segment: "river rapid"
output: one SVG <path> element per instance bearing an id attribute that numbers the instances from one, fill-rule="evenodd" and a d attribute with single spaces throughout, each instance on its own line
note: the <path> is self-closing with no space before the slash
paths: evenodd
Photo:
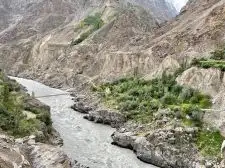
<path id="1" fill-rule="evenodd" d="M 112 140 L 110 135 L 116 130 L 108 126 L 93 123 L 84 119 L 83 120 L 83 115 L 71 109 L 70 106 L 74 103 L 71 96 L 69 95 L 63 95 L 52 97 L 47 97 L 37 98 L 41 101 L 51 107 L 51 115 L 53 123 L 53 127 L 59 132 L 64 142 L 63 149 L 68 156 L 82 164 L 90 167 L 91 168 L 155 168 L 157 167 L 144 163 L 137 159 L 135 155 L 131 150 L 120 148 L 111 144 Z M 22 85 L 25 86 L 30 94 L 34 92 L 36 97 L 48 95 L 62 94 L 66 94 L 67 92 L 57 89 L 51 88 L 40 83 L 30 80 L 20 78 L 10 77 L 12 78 Z"/>

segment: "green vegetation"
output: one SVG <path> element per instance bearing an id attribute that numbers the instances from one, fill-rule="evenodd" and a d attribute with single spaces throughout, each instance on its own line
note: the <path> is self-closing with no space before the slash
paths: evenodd
<path id="1" fill-rule="evenodd" d="M 212 106 L 210 96 L 203 94 L 200 92 L 189 87 L 181 86 L 177 84 L 176 77 L 182 73 L 188 67 L 184 66 L 173 75 L 167 75 L 163 74 L 162 77 L 147 81 L 139 78 L 124 78 L 110 83 L 106 83 L 96 87 L 93 87 L 93 91 L 98 92 L 102 99 L 102 100 L 108 107 L 113 108 L 126 115 L 128 120 L 132 120 L 136 122 L 154 124 L 155 120 L 154 115 L 160 109 L 169 109 L 172 113 L 171 118 L 176 117 L 185 126 L 195 126 L 199 128 L 199 130 L 196 136 L 193 140 L 201 153 L 204 156 L 212 158 L 219 158 L 221 145 L 224 139 L 217 130 L 208 130 L 203 122 L 204 111 L 201 110 Z M 225 69 L 225 49 L 223 50 L 217 50 L 213 52 L 210 59 L 198 59 L 193 60 L 192 65 L 196 65 L 205 68 L 209 68 L 211 67 L 218 68 L 224 71 Z"/>
<path id="2" fill-rule="evenodd" d="M 72 41 L 71 44 L 72 45 L 76 45 L 82 42 L 86 39 L 95 31 L 101 28 L 104 24 L 103 20 L 101 18 L 101 14 L 99 13 L 94 14 L 96 15 L 90 15 L 82 21 L 81 20 L 80 27 L 81 28 L 83 28 L 88 27 L 89 29 L 83 33 L 82 33 L 78 39 Z"/>
<path id="3" fill-rule="evenodd" d="M 195 59 L 192 61 L 192 65 L 204 68 L 206 69 L 211 68 L 215 68 L 219 69 L 223 71 L 225 71 L 225 48 L 223 49 L 215 50 L 215 51 L 211 53 L 211 55 L 210 59 L 200 58 L 202 59 Z"/>
<path id="4" fill-rule="evenodd" d="M 200 131 L 197 137 L 197 145 L 201 152 L 203 156 L 214 156 L 218 158 L 220 157 L 220 151 L 223 140 L 223 138 L 220 134 L 219 131 L 213 131 L 203 130 L 201 131 Z"/>
<path id="5" fill-rule="evenodd" d="M 84 41 L 87 37 L 88 39 L 88 37 L 92 32 L 93 31 L 88 31 L 86 32 L 81 34 L 79 38 L 75 40 L 74 39 L 71 43 L 72 47 L 73 45 L 77 45 Z"/>
<path id="6" fill-rule="evenodd" d="M 103 20 L 101 19 L 101 15 L 100 13 L 96 13 L 96 14 L 92 16 L 93 15 L 91 15 L 84 19 L 82 23 L 81 24 L 81 25 L 86 26 L 93 26 L 94 30 L 97 30 L 101 28 L 104 24 Z"/>
<path id="7" fill-rule="evenodd" d="M 168 108 L 177 113 L 179 113 L 179 117 L 185 122 L 188 115 L 189 116 L 191 123 L 195 125 L 201 125 L 201 118 L 203 115 L 201 108 L 207 108 L 211 106 L 210 97 L 202 94 L 196 90 L 178 85 L 175 79 L 177 75 L 167 75 L 163 74 L 162 78 L 158 78 L 148 81 L 142 79 L 134 78 L 121 79 L 112 83 L 107 83 L 102 85 L 97 88 L 94 88 L 94 90 L 100 93 L 106 105 L 118 109 L 122 113 L 126 115 L 128 119 L 137 121 L 138 122 L 146 123 L 151 122 L 154 112 L 158 111 L 158 109 L 164 108 Z"/>
<path id="8" fill-rule="evenodd" d="M 210 131 L 206 130 L 202 121 L 204 113 L 202 109 L 211 107 L 211 98 L 207 95 L 205 95 L 196 90 L 186 87 L 178 85 L 175 79 L 181 71 L 179 71 L 174 75 L 167 75 L 163 74 L 162 78 L 158 78 L 148 81 L 137 78 L 125 78 L 111 83 L 107 83 L 96 87 L 93 87 L 93 91 L 97 92 L 100 94 L 103 101 L 109 107 L 117 109 L 120 112 L 126 115 L 128 120 L 132 120 L 136 122 L 145 123 L 154 123 L 153 116 L 159 109 L 163 109 L 165 108 L 170 109 L 176 118 L 183 122 L 184 126 L 196 126 L 199 128 L 199 132 L 197 134 L 196 139 L 193 139 L 200 151 L 203 156 L 215 157 L 219 158 L 220 153 L 220 149 L 223 139 L 223 138 L 218 131 Z"/>
<path id="9" fill-rule="evenodd" d="M 221 59 L 225 60 L 225 48 L 221 49 L 216 50 L 210 54 L 212 55 L 211 58 L 217 60 L 223 60 Z"/>
<path id="10" fill-rule="evenodd" d="M 5 131 L 11 135 L 18 137 L 23 137 L 42 129 L 43 122 L 49 128 L 51 128 L 51 121 L 49 112 L 43 109 L 40 109 L 32 107 L 33 108 L 27 109 L 25 108 L 28 96 L 25 93 L 19 92 L 20 88 L 18 84 L 16 82 L 12 81 L 7 78 L 0 71 L 0 129 L 1 129 Z M 36 114 L 36 118 L 28 119 L 26 115 L 22 112 L 26 111 L 24 110 L 32 112 Z"/>

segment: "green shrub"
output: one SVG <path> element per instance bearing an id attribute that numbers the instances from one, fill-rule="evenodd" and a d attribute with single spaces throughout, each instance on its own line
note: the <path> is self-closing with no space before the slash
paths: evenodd
<path id="1" fill-rule="evenodd" d="M 95 91 L 99 92 L 104 102 L 112 108 L 115 108 L 127 115 L 128 118 L 137 121 L 150 121 L 154 112 L 161 108 L 169 108 L 175 112 L 180 111 L 182 115 L 181 117 L 185 118 L 188 114 L 194 122 L 198 123 L 201 117 L 201 112 L 200 108 L 204 107 L 208 107 L 212 104 L 210 102 L 211 100 L 209 96 L 201 94 L 201 93 L 193 89 L 187 87 L 183 87 L 177 84 L 175 76 L 167 75 L 163 74 L 163 78 L 158 78 L 148 81 L 142 79 L 134 78 L 121 79 L 112 83 L 107 83 L 102 85 L 95 88 Z M 110 88 L 110 94 L 105 93 L 106 88 Z M 141 119 L 141 117 L 147 118 L 147 120 Z M 198 114 L 194 112 L 200 112 Z"/>
<path id="2" fill-rule="evenodd" d="M 71 45 L 71 46 L 80 44 L 82 42 L 86 39 L 95 31 L 101 28 L 104 24 L 103 20 L 101 18 L 101 14 L 99 13 L 94 14 L 96 15 L 91 15 L 86 18 L 82 21 L 81 20 L 80 28 L 83 28 L 85 26 L 91 26 L 90 30 L 87 31 L 81 34 L 79 38 L 75 40 L 72 40 Z"/>
<path id="3" fill-rule="evenodd" d="M 28 119 L 22 119 L 21 121 L 20 119 L 18 126 L 16 130 L 15 128 L 13 134 L 16 136 L 20 135 L 19 136 L 19 137 L 23 136 L 21 137 L 27 136 L 31 134 L 36 132 L 36 131 L 40 129 L 40 125 L 39 121 L 35 119 L 31 119 L 27 120 Z"/>
<path id="4" fill-rule="evenodd" d="M 181 111 L 184 115 L 188 115 L 191 116 L 193 111 L 199 111 L 199 107 L 191 104 L 182 104 L 181 107 Z"/>
<path id="5" fill-rule="evenodd" d="M 46 111 L 42 111 L 42 109 L 37 108 L 31 111 L 38 115 L 36 119 L 27 119 L 26 115 L 22 114 L 24 113 L 22 112 L 26 110 L 24 106 L 25 102 L 25 97 L 27 98 L 26 94 L 21 92 L 18 90 L 19 86 L 15 81 L 12 81 L 6 77 L 2 77 L 5 75 L 1 73 L 0 74 L 0 78 L 3 82 L 0 83 L 0 129 L 1 129 L 11 135 L 18 137 L 28 136 L 29 135 L 35 133 L 35 131 L 43 129 L 41 127 L 41 126 L 43 122 L 50 128 L 51 128 L 51 123 L 50 114 Z"/>
<path id="6" fill-rule="evenodd" d="M 79 44 L 84 41 L 84 40 L 88 38 L 88 37 L 92 32 L 93 31 L 89 31 L 82 33 L 78 39 L 72 41 L 71 44 L 71 45 L 75 45 Z"/>
<path id="7" fill-rule="evenodd" d="M 218 49 L 211 53 L 211 55 L 210 59 L 200 58 L 202 59 L 197 59 L 195 58 L 193 59 L 191 64 L 195 66 L 196 66 L 207 69 L 210 68 L 216 68 L 222 70 L 220 71 L 225 71 L 225 49 Z"/>
<path id="8" fill-rule="evenodd" d="M 205 156 L 220 157 L 220 151 L 222 143 L 224 138 L 221 135 L 219 131 L 213 131 L 203 130 L 199 132 L 197 138 L 197 145 L 202 154 Z"/>
<path id="9" fill-rule="evenodd" d="M 220 49 L 216 50 L 213 52 L 211 52 L 211 56 L 212 54 L 211 58 L 216 60 L 220 60 L 225 59 L 225 47 L 224 49 Z"/>
<path id="10" fill-rule="evenodd" d="M 6 130 L 7 131 L 11 129 L 14 129 L 16 126 L 17 128 L 15 116 L 11 113 L 9 112 L 5 109 L 4 108 L 2 105 L 0 108 L 0 120 L 1 118 L 0 123 L 0 127 L 2 130 Z"/>
<path id="11" fill-rule="evenodd" d="M 9 96 L 10 92 L 9 94 L 9 88 L 7 84 L 4 84 L 3 89 L 4 87 L 3 91 L 4 89 L 3 94 L 3 103 L 7 103 L 9 100 Z"/>
<path id="12" fill-rule="evenodd" d="M 200 107 L 203 108 L 208 108 L 212 106 L 212 103 L 209 98 L 206 97 L 206 98 L 201 99 L 199 103 L 200 103 Z"/>
<path id="13" fill-rule="evenodd" d="M 127 100 L 129 101 L 122 102 L 119 104 L 120 110 L 123 111 L 128 111 L 137 109 L 139 105 L 137 101 L 133 101 Z"/>
<path id="14" fill-rule="evenodd" d="M 202 110 L 198 109 L 193 111 L 192 110 L 191 119 L 192 120 L 194 125 L 198 127 L 201 127 L 203 123 L 202 120 L 203 122 L 204 112 Z"/>
<path id="15" fill-rule="evenodd" d="M 130 100 L 131 101 L 135 99 L 134 97 L 127 94 L 121 94 L 116 98 L 118 102 L 122 102 Z"/>
<path id="16" fill-rule="evenodd" d="M 157 110 L 162 107 L 162 103 L 157 99 L 154 99 L 149 102 L 151 110 Z"/>
<path id="17" fill-rule="evenodd" d="M 171 93 L 165 93 L 165 94 L 160 100 L 162 104 L 166 106 L 167 105 L 171 105 L 176 103 L 177 101 L 177 96 Z"/>
<path id="18" fill-rule="evenodd" d="M 51 117 L 50 113 L 44 109 L 43 108 L 31 107 L 27 107 L 23 109 L 31 112 L 35 114 L 36 114 L 36 118 L 44 123 L 48 126 L 52 124 Z"/>
<path id="19" fill-rule="evenodd" d="M 179 100 L 183 103 L 188 103 L 186 102 L 190 101 L 191 97 L 192 98 L 195 91 L 193 89 L 186 87 L 184 87 L 181 91 L 179 95 Z"/>
<path id="20" fill-rule="evenodd" d="M 95 30 L 100 29 L 104 24 L 103 20 L 101 18 L 101 14 L 99 13 L 94 14 L 96 15 L 91 15 L 86 18 L 83 20 L 84 24 L 84 25 L 93 26 Z"/>

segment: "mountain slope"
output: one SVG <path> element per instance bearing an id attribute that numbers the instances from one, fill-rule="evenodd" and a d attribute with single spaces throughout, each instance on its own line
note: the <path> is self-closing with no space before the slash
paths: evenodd
<path id="1" fill-rule="evenodd" d="M 81 1 L 83 0 L 76 1 L 70 0 L 72 1 L 45 1 L 41 0 L 37 1 L 11 1 L 1 0 L 1 15 L 4 26 L 1 26 L 0 39 L 1 60 L 0 64 L 0 68 L 9 70 L 9 68 L 15 73 L 21 72 L 33 65 L 29 63 L 34 59 L 42 56 L 37 53 L 44 51 L 41 49 L 37 49 L 34 45 L 41 43 L 49 43 L 53 46 L 59 44 L 60 48 L 67 46 L 70 51 L 69 43 L 71 42 L 74 32 L 74 26 L 77 21 L 92 11 L 100 8 L 102 9 L 106 7 L 117 10 L 129 9 L 129 7 L 125 7 L 124 3 L 119 3 L 115 1 Z M 151 8 L 157 10 L 162 8 L 161 13 L 164 13 L 164 7 L 168 8 L 165 1 L 161 0 L 162 4 L 164 3 L 164 6 L 159 6 L 156 4 L 152 6 L 148 4 Z M 175 15 L 175 11 L 168 11 L 171 9 L 166 9 L 170 14 L 166 19 L 170 19 L 170 17 Z M 48 53 L 49 57 L 46 61 L 52 57 L 57 57 Z M 132 18 L 128 18 L 129 21 L 132 21 Z M 159 18 L 163 21 L 165 18 Z M 141 1 L 137 1 L 139 5 Z M 141 9 L 146 13 L 145 9 Z M 138 13 L 139 17 L 142 13 Z M 14 67 L 10 67 L 13 63 Z M 157 15 L 153 16 L 157 18 Z M 55 49 L 57 52 L 57 47 Z M 34 65 L 34 67 L 38 67 Z"/>

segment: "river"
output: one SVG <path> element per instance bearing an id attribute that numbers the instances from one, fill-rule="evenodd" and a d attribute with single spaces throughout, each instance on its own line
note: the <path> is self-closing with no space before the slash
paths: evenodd
<path id="1" fill-rule="evenodd" d="M 47 97 L 39 98 L 40 101 L 50 106 L 51 108 L 51 115 L 53 123 L 53 127 L 59 132 L 64 142 L 63 149 L 68 156 L 82 164 L 90 167 L 91 168 L 155 168 L 155 166 L 142 162 L 136 158 L 135 154 L 131 150 L 120 148 L 111 144 L 112 140 L 111 135 L 114 131 L 114 129 L 108 126 L 93 123 L 84 119 L 83 120 L 83 115 L 71 109 L 70 106 L 74 104 L 72 98 L 69 94 L 67 95 L 62 95 L 55 97 Z M 51 88 L 40 83 L 30 80 L 19 78 L 11 77 L 19 83 L 27 88 L 28 93 L 34 92 L 36 97 L 41 96 L 59 94 L 63 94 L 67 92 L 57 89 Z"/>

